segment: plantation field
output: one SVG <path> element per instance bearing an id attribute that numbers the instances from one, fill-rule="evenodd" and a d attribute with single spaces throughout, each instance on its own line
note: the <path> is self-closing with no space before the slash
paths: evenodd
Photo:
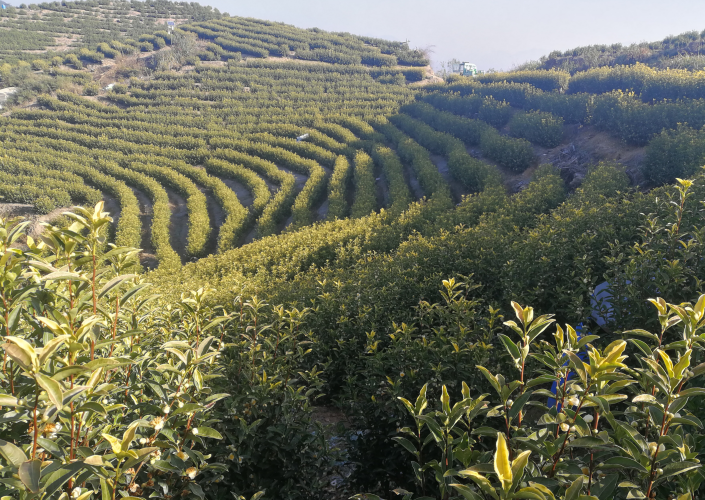
<path id="1" fill-rule="evenodd" d="M 600 63 L 583 71 L 530 69 L 443 81 L 431 73 L 425 54 L 402 43 L 232 16 L 192 3 L 99 1 L 36 4 L 2 11 L 0 24 L 0 89 L 14 87 L 0 114 L 0 315 L 4 354 L 0 385 L 0 497 L 23 499 L 293 499 L 554 499 L 702 498 L 705 475 L 699 461 L 705 445 L 702 378 L 705 373 L 702 203 L 705 198 L 705 101 L 703 72 Z"/>

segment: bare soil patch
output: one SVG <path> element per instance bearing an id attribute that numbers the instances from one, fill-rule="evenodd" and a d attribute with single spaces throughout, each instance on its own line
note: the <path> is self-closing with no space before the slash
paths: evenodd
<path id="1" fill-rule="evenodd" d="M 280 166 L 278 166 L 279 169 L 290 174 L 294 176 L 295 180 L 295 188 L 297 192 L 297 197 L 305 185 L 308 179 L 306 175 L 301 174 Z M 293 222 L 293 214 L 286 219 L 286 221 L 278 228 L 278 232 L 281 232 Z"/>
<path id="2" fill-rule="evenodd" d="M 112 226 L 114 230 L 115 230 L 120 219 L 121 213 L 121 208 L 117 200 L 113 197 L 104 193 L 103 192 L 104 210 L 109 213 L 113 220 Z"/>
<path id="3" fill-rule="evenodd" d="M 141 243 L 142 251 L 140 254 L 140 262 L 143 267 L 147 269 L 155 269 L 158 265 L 158 261 L 151 238 L 151 230 L 153 215 L 153 206 L 151 201 L 143 191 L 130 187 L 138 200 L 140 211 L 141 233 Z"/>
<path id="4" fill-rule="evenodd" d="M 450 188 L 451 194 L 455 203 L 459 203 L 462 199 L 463 195 L 469 194 L 469 191 L 460 183 L 453 178 L 448 167 L 447 161 L 444 157 L 430 153 L 429 157 L 444 178 Z"/>
<path id="5" fill-rule="evenodd" d="M 211 226 L 211 231 L 206 250 L 208 254 L 216 252 L 219 230 L 225 220 L 226 215 L 222 207 L 218 203 L 210 190 L 199 186 L 199 190 L 206 196 L 208 212 Z"/>
<path id="6" fill-rule="evenodd" d="M 564 141 L 555 148 L 549 149 L 538 147 L 534 148 L 541 164 L 550 163 L 557 167 L 569 187 L 574 188 L 578 186 L 586 174 L 589 167 L 603 161 L 614 162 L 624 165 L 626 174 L 630 177 L 631 184 L 637 186 L 644 183 L 644 178 L 641 170 L 645 157 L 645 147 L 632 146 L 606 132 L 597 130 L 594 126 L 568 125 L 564 128 Z"/>
<path id="7" fill-rule="evenodd" d="M 183 259 L 186 254 L 186 250 L 188 242 L 188 209 L 186 199 L 170 189 L 164 188 L 169 198 L 169 206 L 171 210 L 171 214 L 169 231 L 170 235 L 170 243 L 175 252 Z"/>
<path id="8" fill-rule="evenodd" d="M 408 165 L 404 165 L 403 172 L 404 177 L 413 197 L 417 200 L 423 198 L 424 194 L 417 177 L 413 171 Z"/>
<path id="9" fill-rule="evenodd" d="M 37 213 L 33 205 L 17 203 L 0 203 L 0 217 L 7 218 L 21 217 L 30 222 L 26 230 L 26 235 L 31 237 L 36 240 L 43 233 L 44 229 L 43 223 L 54 223 L 60 218 L 64 212 L 71 210 L 71 207 L 63 207 L 57 208 L 47 214 L 41 214 Z M 22 237 L 19 241 L 19 246 L 26 247 L 26 238 Z"/>

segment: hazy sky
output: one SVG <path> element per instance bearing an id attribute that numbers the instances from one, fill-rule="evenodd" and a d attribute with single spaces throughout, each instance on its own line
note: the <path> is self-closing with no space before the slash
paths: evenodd
<path id="1" fill-rule="evenodd" d="M 628 43 L 659 40 L 671 34 L 705 29 L 705 0 L 253 0 L 245 1 L 219 0 L 202 0 L 198 3 L 211 5 L 229 14 L 283 22 L 304 28 L 316 27 L 330 31 L 346 31 L 356 34 L 404 41 L 408 39 L 412 47 L 432 46 L 434 67 L 440 62 L 454 58 L 475 63 L 481 69 L 505 69 L 556 50 L 567 50 L 577 46 L 601 43 Z"/>

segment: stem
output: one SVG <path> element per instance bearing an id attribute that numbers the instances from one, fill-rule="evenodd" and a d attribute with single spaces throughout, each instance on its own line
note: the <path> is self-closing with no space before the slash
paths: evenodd
<path id="1" fill-rule="evenodd" d="M 9 376 L 11 393 L 14 397 L 15 392 L 14 383 L 14 368 L 11 364 L 10 367 L 10 369 Z"/>
<path id="2" fill-rule="evenodd" d="M 0 295 L 2 298 L 4 310 L 5 324 L 6 336 L 10 336 L 9 325 L 9 310 L 4 290 L 0 291 Z M 3 374 L 6 374 L 7 352 L 5 351 L 4 355 L 3 364 L 3 369 L 2 367 Z"/>
<path id="3" fill-rule="evenodd" d="M 37 442 L 38 438 L 39 431 L 38 433 L 37 411 L 39 395 L 39 386 L 37 382 L 35 402 L 33 413 L 33 425 L 34 431 L 32 453 L 32 460 L 36 459 Z"/>
<path id="4" fill-rule="evenodd" d="M 116 296 L 115 303 L 115 317 L 113 322 L 112 331 L 112 338 L 113 342 L 115 340 L 116 336 L 117 327 L 119 311 L 119 298 L 120 297 Z M 108 356 L 109 359 L 112 355 L 114 347 L 114 342 L 111 345 L 110 350 Z"/>
<path id="5" fill-rule="evenodd" d="M 92 290 L 93 312 L 94 317 L 97 313 L 97 306 L 96 283 L 96 260 L 95 241 L 92 247 Z M 95 342 L 91 337 L 91 361 L 95 360 L 94 359 L 95 353 Z M 113 490 L 113 499 L 115 495 L 115 490 Z"/>
<path id="6" fill-rule="evenodd" d="M 590 474 L 589 474 L 587 490 L 587 494 L 590 495 L 593 474 L 594 464 L 594 454 L 591 450 L 590 457 L 590 463 L 589 470 Z M 595 413 L 595 418 L 594 423 L 593 430 L 597 430 L 600 415 L 597 410 Z"/>
<path id="7" fill-rule="evenodd" d="M 558 416 L 559 415 L 564 412 L 564 407 L 566 391 L 568 377 L 570 372 L 570 368 L 566 372 L 564 379 L 562 392 L 561 396 L 560 409 L 558 412 Z M 558 425 L 557 425 L 555 434 L 555 438 L 557 438 L 559 433 L 560 426 Z M 557 386 L 558 388 L 558 383 Z"/>
<path id="8" fill-rule="evenodd" d="M 659 446 L 660 446 L 658 442 L 663 435 L 666 428 L 666 420 L 669 407 L 671 403 L 670 395 L 667 400 L 667 403 L 664 408 L 663 417 L 661 427 L 659 434 L 659 440 L 656 441 L 657 446 L 652 459 L 651 464 L 651 468 L 649 476 L 649 482 L 646 495 L 647 498 L 651 498 L 651 494 L 655 477 L 655 467 L 657 459 L 659 452 Z"/>
<path id="9" fill-rule="evenodd" d="M 521 382 L 520 391 L 520 395 L 523 395 L 524 391 L 524 378 L 526 359 L 522 356 L 521 376 L 520 380 Z M 523 418 L 523 411 L 520 410 L 518 417 L 518 425 L 520 428 Z M 525 349 L 528 343 L 528 340 L 525 336 L 524 341 L 524 347 Z"/>
<path id="10" fill-rule="evenodd" d="M 555 470 L 558 462 L 566 447 L 570 433 L 570 429 L 565 435 L 565 438 L 562 445 L 560 450 L 555 456 L 553 464 L 550 472 L 548 477 L 551 478 L 555 475 Z M 577 416 L 583 405 L 586 397 L 591 387 L 591 383 L 585 391 L 581 399 L 578 407 L 575 411 L 574 416 L 570 425 L 572 427 L 575 423 Z"/>
<path id="11" fill-rule="evenodd" d="M 117 465 L 115 475 L 115 479 L 112 491 L 112 500 L 115 500 L 116 496 L 116 492 L 118 485 L 119 478 L 120 472 L 120 467 L 122 460 L 120 460 Z"/>

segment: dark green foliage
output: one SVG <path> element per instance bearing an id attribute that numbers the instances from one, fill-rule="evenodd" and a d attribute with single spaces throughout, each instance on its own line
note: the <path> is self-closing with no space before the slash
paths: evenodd
<path id="1" fill-rule="evenodd" d="M 569 73 L 561 71 L 547 71 L 537 70 L 533 71 L 530 70 L 526 71 L 516 71 L 505 73 L 490 73 L 476 76 L 475 80 L 481 83 L 494 83 L 498 82 L 525 83 L 544 91 L 565 90 L 568 86 L 568 82 L 571 78 Z"/>
<path id="2" fill-rule="evenodd" d="M 541 146 L 549 148 L 553 148 L 562 142 L 563 136 L 563 119 L 550 113 L 540 112 L 530 112 L 528 113 L 516 113 L 513 117 L 509 124 L 510 134 L 515 137 L 521 137 Z"/>
<path id="3" fill-rule="evenodd" d="M 498 131 L 482 121 L 455 116 L 450 113 L 437 111 L 431 106 L 425 103 L 416 103 L 402 108 L 402 110 L 427 123 L 437 130 L 451 134 L 460 139 L 470 146 L 479 146 L 484 156 L 513 171 L 522 171 L 529 167 L 536 159 L 531 145 L 523 139 L 516 139 L 501 135 Z M 422 142 L 424 146 L 438 154 L 448 155 L 450 150 L 448 145 L 426 143 Z M 474 160 L 476 164 L 474 171 L 482 171 L 481 163 Z M 443 138 L 432 134 L 428 134 L 427 141 L 431 141 L 432 137 Z M 487 171 L 486 175 L 491 175 L 491 171 Z M 480 181 L 482 186 L 484 181 Z"/>
<path id="4" fill-rule="evenodd" d="M 478 111 L 478 118 L 483 121 L 496 128 L 503 128 L 509 121 L 512 115 L 512 111 L 508 102 L 495 100 L 490 98 L 484 100 Z"/>
<path id="5" fill-rule="evenodd" d="M 677 178 L 687 178 L 696 174 L 705 164 L 705 130 L 695 130 L 681 125 L 677 130 L 665 131 L 654 138 L 647 147 L 644 169 L 644 174 L 649 181 L 655 185 L 659 185 L 672 182 Z"/>

